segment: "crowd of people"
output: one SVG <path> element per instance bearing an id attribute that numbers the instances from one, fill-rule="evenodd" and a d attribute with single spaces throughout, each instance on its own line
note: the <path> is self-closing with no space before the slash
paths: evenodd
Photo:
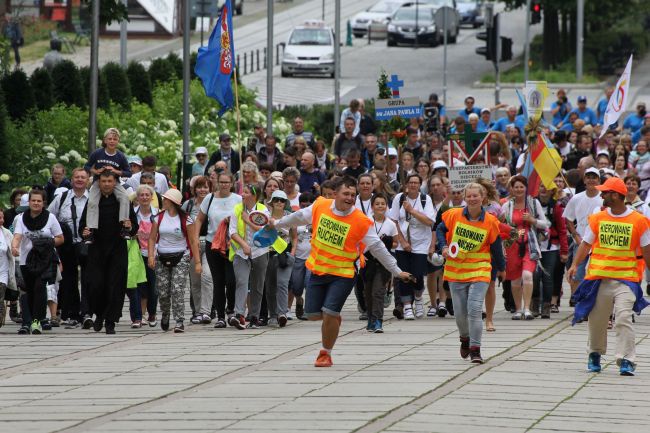
<path id="1" fill-rule="evenodd" d="M 454 316 L 460 333 L 461 356 L 481 363 L 481 333 L 495 331 L 496 288 L 501 285 L 504 305 L 514 320 L 548 319 L 561 309 L 565 269 L 569 269 L 571 292 L 585 292 L 577 287 L 585 280 L 607 277 L 593 270 L 598 264 L 611 274 L 620 263 L 609 263 L 601 250 L 606 242 L 600 240 L 590 264 L 588 257 L 595 233 L 604 226 L 593 226 L 592 217 L 606 207 L 630 209 L 645 220 L 650 216 L 650 115 L 643 104 L 599 139 L 606 104 L 598 103 L 596 112 L 587 106 L 586 97 L 578 96 L 574 109 L 562 89 L 553 103 L 545 131 L 562 158 L 562 168 L 552 185 L 543 185 L 531 195 L 527 177 L 522 175 L 528 143 L 524 131 L 526 118 L 516 106 L 479 108 L 471 95 L 457 115 L 449 115 L 434 94 L 424 106 L 424 117 L 411 119 L 401 145 L 390 131 L 380 131 L 361 100 L 353 100 L 341 115 L 339 131 L 330 144 L 305 129 L 303 118 L 293 118 L 293 130 L 282 143 L 258 124 L 241 149 L 234 149 L 230 135 L 221 133 L 219 149 L 210 155 L 206 147 L 197 147 L 187 194 L 178 190 L 153 156 L 125 156 L 118 148 L 121 133 L 113 127 L 105 132 L 102 147 L 91 154 L 85 167 L 75 168 L 67 179 L 64 165 L 55 164 L 47 185 L 11 193 L 11 207 L 2 213 L 3 227 L 0 249 L 0 296 L 20 334 L 38 334 L 52 327 L 81 328 L 114 333 L 128 296 L 131 328 L 149 327 L 183 333 L 187 324 L 225 328 L 285 327 L 289 320 L 323 319 L 323 347 L 315 365 L 331 366 L 331 353 L 340 323 L 340 312 L 350 292 L 355 294 L 359 315 L 369 332 L 382 333 L 385 308 L 393 307 L 392 316 L 408 321 Z M 479 179 L 459 189 L 449 182 L 450 167 L 467 163 L 446 138 L 446 133 L 460 133 L 494 131 L 481 162 L 491 167 L 492 179 Z M 605 325 L 624 333 L 632 319 L 632 305 L 614 309 L 598 304 L 599 320 L 589 321 L 593 353 L 604 353 L 606 342 L 596 338 L 606 311 Z M 279 235 L 269 245 L 256 241 L 256 233 L 275 229 Z M 617 356 L 635 366 L 633 343 L 616 352 Z M 634 247 L 644 249 L 648 234 L 641 231 Z M 633 253 L 641 275 L 643 253 Z M 191 314 L 186 318 L 185 293 L 189 293 Z M 498 108 L 506 108 L 504 117 L 493 119 Z"/>

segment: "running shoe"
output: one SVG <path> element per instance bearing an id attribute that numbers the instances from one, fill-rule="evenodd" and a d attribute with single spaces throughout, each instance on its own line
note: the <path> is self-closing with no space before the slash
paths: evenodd
<path id="1" fill-rule="evenodd" d="M 20 335 L 29 335 L 30 333 L 30 327 L 26 325 L 22 325 L 19 329 L 17 333 Z"/>
<path id="2" fill-rule="evenodd" d="M 427 317 L 435 317 L 437 314 L 437 308 L 433 305 L 431 305 L 428 310 L 427 313 Z"/>
<path id="3" fill-rule="evenodd" d="M 31 324 L 30 329 L 31 334 L 36 335 L 42 334 L 43 328 L 42 330 L 41 321 L 34 319 Z"/>
<path id="4" fill-rule="evenodd" d="M 375 332 L 375 328 L 376 324 L 372 319 L 368 319 L 367 325 L 366 327 L 366 331 L 371 333 Z"/>
<path id="5" fill-rule="evenodd" d="M 326 350 L 322 349 L 321 349 L 317 358 L 314 365 L 316 367 L 331 367 L 333 364 L 331 356 Z"/>
<path id="6" fill-rule="evenodd" d="M 473 346 L 471 347 L 470 348 L 470 359 L 472 363 L 477 364 L 481 364 L 484 362 L 480 352 L 480 346 Z"/>
<path id="7" fill-rule="evenodd" d="M 437 313 L 438 317 L 443 318 L 448 314 L 448 311 L 444 303 L 439 303 L 437 310 Z"/>
<path id="8" fill-rule="evenodd" d="M 273 328 L 279 328 L 278 318 L 273 317 L 269 319 L 268 323 L 268 327 Z"/>
<path id="9" fill-rule="evenodd" d="M 46 320 L 41 321 L 41 326 L 43 331 L 44 330 L 48 331 L 52 330 L 52 325 L 49 319 L 44 319 Z"/>
<path id="10" fill-rule="evenodd" d="M 113 335 L 116 333 L 115 330 L 115 322 L 114 322 L 107 320 L 105 322 L 105 333 L 108 335 Z"/>
<path id="11" fill-rule="evenodd" d="M 467 358 L 470 354 L 470 350 L 469 341 L 470 343 L 469 337 L 460 337 L 460 355 L 462 359 L 467 359 Z"/>
<path id="12" fill-rule="evenodd" d="M 174 329 L 173 333 L 184 333 L 184 325 L 183 320 L 177 320 Z"/>
<path id="13" fill-rule="evenodd" d="M 382 320 L 378 319 L 376 319 L 374 327 L 374 333 L 383 333 L 383 325 Z"/>
<path id="14" fill-rule="evenodd" d="M 104 325 L 104 320 L 103 318 L 98 316 L 93 323 L 93 330 L 96 332 L 100 332 L 102 329 Z"/>
<path id="15" fill-rule="evenodd" d="M 225 320 L 221 319 L 218 319 L 215 323 L 214 328 L 226 328 L 226 324 Z"/>
<path id="16" fill-rule="evenodd" d="M 257 318 L 251 315 L 250 320 L 247 326 L 248 329 L 258 329 L 259 327 L 260 326 Z"/>
<path id="17" fill-rule="evenodd" d="M 190 320 L 192 324 L 200 324 L 202 320 L 202 315 L 198 314 L 199 315 L 194 315 Z"/>
<path id="18" fill-rule="evenodd" d="M 50 320 L 51 327 L 60 327 L 62 322 L 60 317 L 58 316 L 56 316 Z"/>
<path id="19" fill-rule="evenodd" d="M 280 315 L 278 318 L 278 323 L 281 328 L 285 327 L 287 323 L 288 317 L 284 315 Z"/>
<path id="20" fill-rule="evenodd" d="M 559 306 L 553 304 L 552 306 L 551 304 L 551 308 L 550 312 L 553 313 L 559 313 Z"/>
<path id="21" fill-rule="evenodd" d="M 513 319 L 511 320 L 522 320 L 523 316 L 523 313 L 519 311 L 518 311 L 514 313 L 513 313 L 511 318 Z"/>
<path id="22" fill-rule="evenodd" d="M 619 371 L 621 376 L 634 376 L 635 374 L 635 364 L 628 360 L 624 358 L 616 361 L 619 365 Z"/>
<path id="23" fill-rule="evenodd" d="M 201 317 L 201 323 L 204 324 L 211 324 L 212 320 L 212 318 L 207 314 L 202 314 Z"/>
<path id="24" fill-rule="evenodd" d="M 148 320 L 148 325 L 151 327 L 155 327 L 157 324 L 157 320 L 155 315 L 149 314 L 148 317 L 147 322 Z"/>
<path id="25" fill-rule="evenodd" d="M 588 365 L 587 367 L 588 371 L 597 373 L 601 371 L 601 355 L 597 352 L 593 352 L 589 354 L 588 361 Z"/>
<path id="26" fill-rule="evenodd" d="M 240 322 L 239 318 L 235 316 L 231 316 L 228 322 L 229 325 L 238 329 L 241 330 L 245 329 L 245 326 Z"/>
<path id="27" fill-rule="evenodd" d="M 83 319 L 82 329 L 88 330 L 89 329 L 93 328 L 94 323 L 92 319 L 89 315 L 85 315 Z"/>
<path id="28" fill-rule="evenodd" d="M 419 299 L 415 298 L 414 307 L 415 313 L 415 317 L 418 318 L 422 318 L 424 315 L 424 306 L 423 299 L 421 298 Z"/>
<path id="29" fill-rule="evenodd" d="M 404 318 L 403 310 L 403 306 L 399 305 L 394 308 L 392 313 L 394 317 L 395 317 L 399 320 L 403 320 Z"/>
<path id="30" fill-rule="evenodd" d="M 137 329 L 141 328 L 142 324 L 140 320 L 135 320 L 137 321 L 132 322 L 131 327 L 133 329 Z"/>
<path id="31" fill-rule="evenodd" d="M 530 320 L 534 320 L 535 317 L 530 310 L 526 309 L 525 308 L 523 315 L 523 319 L 528 321 Z"/>
<path id="32" fill-rule="evenodd" d="M 409 307 L 410 308 L 404 308 L 404 319 L 407 320 L 415 320 L 415 316 L 413 312 L 413 309 Z"/>

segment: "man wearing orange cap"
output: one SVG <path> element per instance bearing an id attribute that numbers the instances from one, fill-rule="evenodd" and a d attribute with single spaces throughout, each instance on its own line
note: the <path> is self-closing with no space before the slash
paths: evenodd
<path id="1" fill-rule="evenodd" d="M 588 346 L 588 371 L 597 372 L 601 371 L 600 358 L 606 352 L 608 319 L 611 313 L 613 303 L 616 320 L 615 327 L 617 339 L 615 355 L 620 374 L 626 376 L 633 376 L 636 367 L 635 360 L 635 338 L 632 322 L 633 311 L 639 314 L 649 303 L 644 299 L 640 284 L 643 276 L 644 264 L 650 264 L 650 224 L 646 218 L 625 205 L 627 188 L 620 178 L 614 177 L 609 179 L 602 185 L 596 187 L 601 193 L 605 210 L 591 215 L 583 237 L 567 275 L 569 281 L 575 275 L 578 263 L 585 259 L 591 250 L 591 255 L 587 268 L 585 280 L 581 282 L 572 298 L 576 303 L 573 324 L 588 318 L 589 337 Z"/>

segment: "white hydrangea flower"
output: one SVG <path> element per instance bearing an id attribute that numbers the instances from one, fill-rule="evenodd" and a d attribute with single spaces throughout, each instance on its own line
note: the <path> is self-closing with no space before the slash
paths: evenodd
<path id="1" fill-rule="evenodd" d="M 56 159 L 56 154 L 53 152 L 48 152 L 46 155 L 47 158 L 50 159 Z"/>
<path id="2" fill-rule="evenodd" d="M 146 121 L 144 120 L 138 120 L 137 124 L 142 127 L 147 127 L 148 125 Z"/>
<path id="3" fill-rule="evenodd" d="M 7 174 L 4 174 L 0 175 L 0 181 L 4 182 L 8 182 L 10 180 L 10 176 Z"/>

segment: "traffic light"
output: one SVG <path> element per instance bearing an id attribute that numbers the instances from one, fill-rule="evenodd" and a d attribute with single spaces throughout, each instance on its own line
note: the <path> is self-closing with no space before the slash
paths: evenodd
<path id="1" fill-rule="evenodd" d="M 542 9 L 541 4 L 541 0 L 532 0 L 530 8 L 531 8 L 530 13 L 531 13 L 530 17 L 530 24 L 532 25 L 540 23 L 542 18 L 541 13 Z"/>
<path id="2" fill-rule="evenodd" d="M 501 57 L 500 61 L 504 62 L 506 61 L 510 61 L 512 58 L 512 46 L 513 42 L 511 38 L 503 37 L 501 37 Z"/>
<path id="3" fill-rule="evenodd" d="M 486 31 L 480 32 L 476 34 L 477 39 L 487 42 L 485 46 L 476 48 L 476 53 L 485 57 L 485 59 L 495 62 L 497 61 L 497 40 L 498 18 L 498 14 L 494 16 L 491 27 L 487 27 Z"/>

